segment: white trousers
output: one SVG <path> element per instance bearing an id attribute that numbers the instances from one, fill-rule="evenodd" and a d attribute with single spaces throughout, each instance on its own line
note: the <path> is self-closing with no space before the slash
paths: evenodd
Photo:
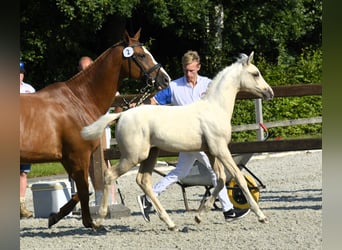
<path id="1" fill-rule="evenodd" d="M 153 187 L 154 193 L 158 196 L 170 186 L 188 175 L 195 161 L 197 160 L 207 167 L 210 173 L 212 181 L 214 188 L 217 184 L 217 177 L 210 164 L 208 156 L 202 151 L 200 152 L 179 152 L 178 162 L 175 168 L 157 183 Z M 233 208 L 233 204 L 229 201 L 227 190 L 225 185 L 224 188 L 219 192 L 218 197 L 222 207 L 223 212 L 227 211 Z"/>

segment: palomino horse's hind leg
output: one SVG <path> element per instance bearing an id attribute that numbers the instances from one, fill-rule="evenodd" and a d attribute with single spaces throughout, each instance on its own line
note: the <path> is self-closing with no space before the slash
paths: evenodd
<path id="1" fill-rule="evenodd" d="M 177 228 L 173 221 L 171 219 L 154 193 L 152 187 L 152 173 L 153 169 L 155 166 L 158 154 L 159 154 L 159 149 L 154 147 L 150 149 L 150 150 L 148 158 L 142 162 L 141 162 L 138 174 L 136 180 L 137 183 L 141 188 L 146 195 L 150 198 L 153 205 L 160 219 L 165 222 L 168 226 L 169 230 L 173 231 L 177 230 Z"/>
<path id="2" fill-rule="evenodd" d="M 55 224 L 60 220 L 70 213 L 74 208 L 79 201 L 79 199 L 78 194 L 76 194 L 62 207 L 61 207 L 58 213 L 52 213 L 49 215 L 48 222 L 48 226 L 49 228 Z"/>
<path id="3" fill-rule="evenodd" d="M 268 223 L 268 219 L 260 209 L 256 201 L 255 201 L 248 188 L 247 183 L 243 175 L 240 170 L 236 165 L 227 147 L 227 150 L 222 156 L 218 157 L 229 172 L 231 175 L 236 181 L 246 198 L 249 204 L 251 209 L 258 217 L 259 222 L 266 223 Z"/>
<path id="4" fill-rule="evenodd" d="M 96 221 L 96 226 L 98 229 L 101 225 L 104 219 L 107 214 L 108 210 L 108 199 L 110 191 L 111 186 L 114 179 L 112 173 L 112 168 L 116 167 L 117 165 L 117 164 L 111 168 L 106 169 L 104 173 L 104 187 L 103 194 L 101 200 L 99 211 L 99 216 L 97 220 Z"/>
<path id="5" fill-rule="evenodd" d="M 207 154 L 214 172 L 215 172 L 217 179 L 217 183 L 212 193 L 206 201 L 205 203 L 200 206 L 198 215 L 195 216 L 195 221 L 199 224 L 202 220 L 203 215 L 207 212 L 212 208 L 217 196 L 224 186 L 225 181 L 226 179 L 226 175 L 225 173 L 222 165 L 216 158 L 209 154 Z"/>
<path id="6" fill-rule="evenodd" d="M 115 165 L 114 164 L 111 168 L 107 168 L 104 173 L 104 188 L 100 206 L 99 211 L 99 216 L 97 220 L 96 221 L 96 226 L 98 229 L 101 225 L 108 211 L 108 199 L 110 192 L 111 187 L 113 182 L 122 175 L 129 171 L 130 169 L 136 165 L 137 164 L 132 164 L 131 161 L 127 161 L 127 159 L 123 158 L 124 159 L 120 159 L 119 163 Z"/>

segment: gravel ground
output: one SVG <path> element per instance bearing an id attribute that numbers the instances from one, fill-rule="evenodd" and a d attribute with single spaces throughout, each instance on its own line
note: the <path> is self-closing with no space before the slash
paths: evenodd
<path id="1" fill-rule="evenodd" d="M 228 223 L 224 221 L 222 212 L 217 210 L 210 211 L 200 225 L 194 222 L 195 212 L 185 211 L 181 189 L 176 183 L 159 198 L 176 224 L 181 230 L 177 232 L 170 232 L 165 224 L 155 214 L 151 214 L 151 223 L 145 223 L 140 213 L 136 198 L 141 192 L 135 181 L 136 171 L 133 170 L 118 179 L 118 185 L 125 198 L 125 204 L 131 211 L 131 216 L 115 219 L 106 219 L 104 223 L 105 229 L 97 232 L 84 228 L 79 215 L 73 215 L 62 220 L 51 228 L 47 228 L 47 219 L 32 218 L 20 220 L 20 249 L 145 249 L 267 249 L 322 249 L 322 151 L 308 151 L 254 155 L 247 165 L 261 180 L 266 186 L 260 193 L 259 205 L 269 219 L 269 224 L 262 224 L 258 222 L 255 214 L 251 212 L 243 219 Z M 190 208 L 197 208 L 204 191 L 203 187 L 195 186 L 186 189 Z M 28 188 L 27 195 L 27 206 L 33 210 L 32 193 Z M 161 178 L 158 174 L 153 175 L 154 182 Z M 168 168 L 161 168 L 164 172 Z"/>

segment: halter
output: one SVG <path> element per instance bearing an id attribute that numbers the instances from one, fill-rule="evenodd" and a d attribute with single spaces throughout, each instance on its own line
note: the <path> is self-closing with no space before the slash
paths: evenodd
<path id="1" fill-rule="evenodd" d="M 133 49 L 133 53 L 131 56 L 127 56 L 129 67 L 129 77 L 131 80 L 131 60 L 133 60 L 143 73 L 141 80 L 143 82 L 147 85 L 138 91 L 143 94 L 140 98 L 136 103 L 137 107 L 138 106 L 143 103 L 146 99 L 151 93 L 152 89 L 156 88 L 155 87 L 155 80 L 158 76 L 160 72 L 160 68 L 162 67 L 160 63 L 155 64 L 153 67 L 146 71 L 137 58 L 138 57 L 134 54 L 134 50 Z M 136 97 L 129 102 L 124 99 L 125 104 L 121 106 L 124 110 L 129 109 L 130 104 L 138 98 Z M 139 43 L 129 46 L 126 44 L 124 44 L 124 50 L 128 48 L 132 48 L 140 46 L 142 47 L 144 43 Z M 149 76 L 156 70 L 157 70 L 157 75 L 153 78 Z"/>

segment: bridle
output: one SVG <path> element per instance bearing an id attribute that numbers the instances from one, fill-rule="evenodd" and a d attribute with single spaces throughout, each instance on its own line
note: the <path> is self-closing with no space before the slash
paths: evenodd
<path id="1" fill-rule="evenodd" d="M 138 101 L 135 100 L 139 97 L 136 97 L 129 101 L 123 99 L 124 103 L 121 107 L 125 110 L 130 108 L 130 104 L 135 102 L 137 107 L 138 106 L 144 102 L 150 95 L 155 88 L 155 84 L 156 80 L 155 80 L 158 76 L 160 72 L 160 70 L 162 66 L 160 63 L 155 64 L 155 65 L 146 71 L 134 52 L 134 48 L 139 46 L 143 47 L 143 43 L 137 43 L 133 45 L 130 45 L 124 44 L 124 50 L 130 50 L 126 48 L 132 48 L 132 50 L 133 51 L 129 52 L 134 54 L 127 56 L 122 55 L 128 59 L 129 71 L 129 79 L 131 79 L 131 65 L 132 61 L 139 67 L 142 73 L 142 76 L 140 80 L 141 81 L 146 85 L 139 91 L 142 95 L 143 94 Z M 157 70 L 156 76 L 154 78 L 150 75 Z"/>

